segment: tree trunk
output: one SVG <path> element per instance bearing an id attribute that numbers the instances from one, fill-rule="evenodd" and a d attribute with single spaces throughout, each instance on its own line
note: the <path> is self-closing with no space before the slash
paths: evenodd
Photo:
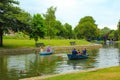
<path id="1" fill-rule="evenodd" d="M 2 25 L 0 25 L 0 47 L 4 46 L 3 45 L 3 34 Z"/>

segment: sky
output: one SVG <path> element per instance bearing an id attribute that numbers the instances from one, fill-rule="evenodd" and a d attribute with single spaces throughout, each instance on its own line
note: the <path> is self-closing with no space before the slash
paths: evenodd
<path id="1" fill-rule="evenodd" d="M 19 6 L 24 10 L 27 12 L 28 12 L 32 15 L 37 14 L 35 13 L 44 14 L 48 11 L 46 10 L 52 6 L 57 8 L 57 9 L 55 13 L 57 21 L 58 19 L 62 24 L 67 23 L 69 23 L 73 28 L 77 25 L 81 18 L 85 17 L 86 16 L 92 16 L 93 18 L 96 22 L 95 22 L 98 26 L 98 28 L 103 29 L 101 28 L 107 27 L 111 29 L 115 29 L 116 31 L 118 22 L 120 19 L 120 0 L 17 0 L 20 2 Z"/>

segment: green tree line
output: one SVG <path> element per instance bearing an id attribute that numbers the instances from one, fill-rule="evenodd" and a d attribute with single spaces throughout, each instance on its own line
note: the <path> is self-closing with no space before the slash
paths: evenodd
<path id="1" fill-rule="evenodd" d="M 43 14 L 37 13 L 32 16 L 31 14 L 25 11 L 18 6 L 19 4 L 19 2 L 15 0 L 0 0 L 0 46 L 3 46 L 3 37 L 4 33 L 8 33 L 10 30 L 16 32 L 22 32 L 26 34 L 31 38 L 32 38 L 37 42 L 39 38 L 50 39 L 56 39 L 54 38 L 61 39 L 84 39 L 88 40 L 93 39 L 103 39 L 105 36 L 108 40 L 109 39 L 119 40 L 120 38 L 120 20 L 117 25 L 117 30 L 112 30 L 107 27 L 102 28 L 104 29 L 99 29 L 97 24 L 94 22 L 96 22 L 92 16 L 86 16 L 80 19 L 76 27 L 75 25 L 74 28 L 68 23 L 63 24 L 58 20 L 56 18 L 55 13 L 57 10 L 57 8 L 52 6 L 48 8 L 46 13 Z"/>

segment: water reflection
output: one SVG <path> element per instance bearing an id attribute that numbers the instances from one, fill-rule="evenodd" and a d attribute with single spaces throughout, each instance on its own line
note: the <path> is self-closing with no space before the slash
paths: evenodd
<path id="1" fill-rule="evenodd" d="M 84 70 L 90 69 L 93 68 L 100 68 L 105 67 L 116 66 L 120 65 L 120 46 L 116 44 L 114 45 L 108 45 L 103 47 L 98 50 L 93 50 L 89 51 L 90 58 L 89 59 L 77 60 L 68 60 L 66 53 L 60 53 L 47 56 L 41 56 L 38 54 L 31 53 L 31 54 L 13 55 L 0 55 L 0 80 L 17 80 L 21 78 L 23 78 L 35 76 L 40 76 L 50 74 L 55 74 L 69 72 Z"/>
<path id="2" fill-rule="evenodd" d="M 83 70 L 89 68 L 93 68 L 95 66 L 92 66 L 92 62 L 91 59 L 84 59 L 76 61 L 74 60 L 68 60 L 68 65 L 74 66 L 73 67 L 73 69 L 76 70 Z"/>
<path id="3" fill-rule="evenodd" d="M 120 62 L 119 58 L 120 60 L 119 53 L 119 52 L 117 48 L 114 48 L 113 47 L 109 48 L 105 49 L 107 48 L 101 48 L 98 54 L 98 55 L 95 60 L 96 60 L 96 63 L 94 65 L 95 67 L 100 68 L 105 67 L 116 66 L 120 65 L 119 62 Z"/>

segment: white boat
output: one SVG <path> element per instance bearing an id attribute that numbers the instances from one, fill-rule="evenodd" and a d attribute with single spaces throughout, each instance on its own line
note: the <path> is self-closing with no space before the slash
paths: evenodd
<path id="1" fill-rule="evenodd" d="M 41 54 L 39 55 L 48 55 L 53 54 L 54 51 L 50 48 L 52 47 L 47 47 L 45 51 L 38 52 Z"/>
<path id="2" fill-rule="evenodd" d="M 40 55 L 48 55 L 53 54 L 54 51 L 46 52 L 48 51 L 46 51 L 40 52 Z"/>

